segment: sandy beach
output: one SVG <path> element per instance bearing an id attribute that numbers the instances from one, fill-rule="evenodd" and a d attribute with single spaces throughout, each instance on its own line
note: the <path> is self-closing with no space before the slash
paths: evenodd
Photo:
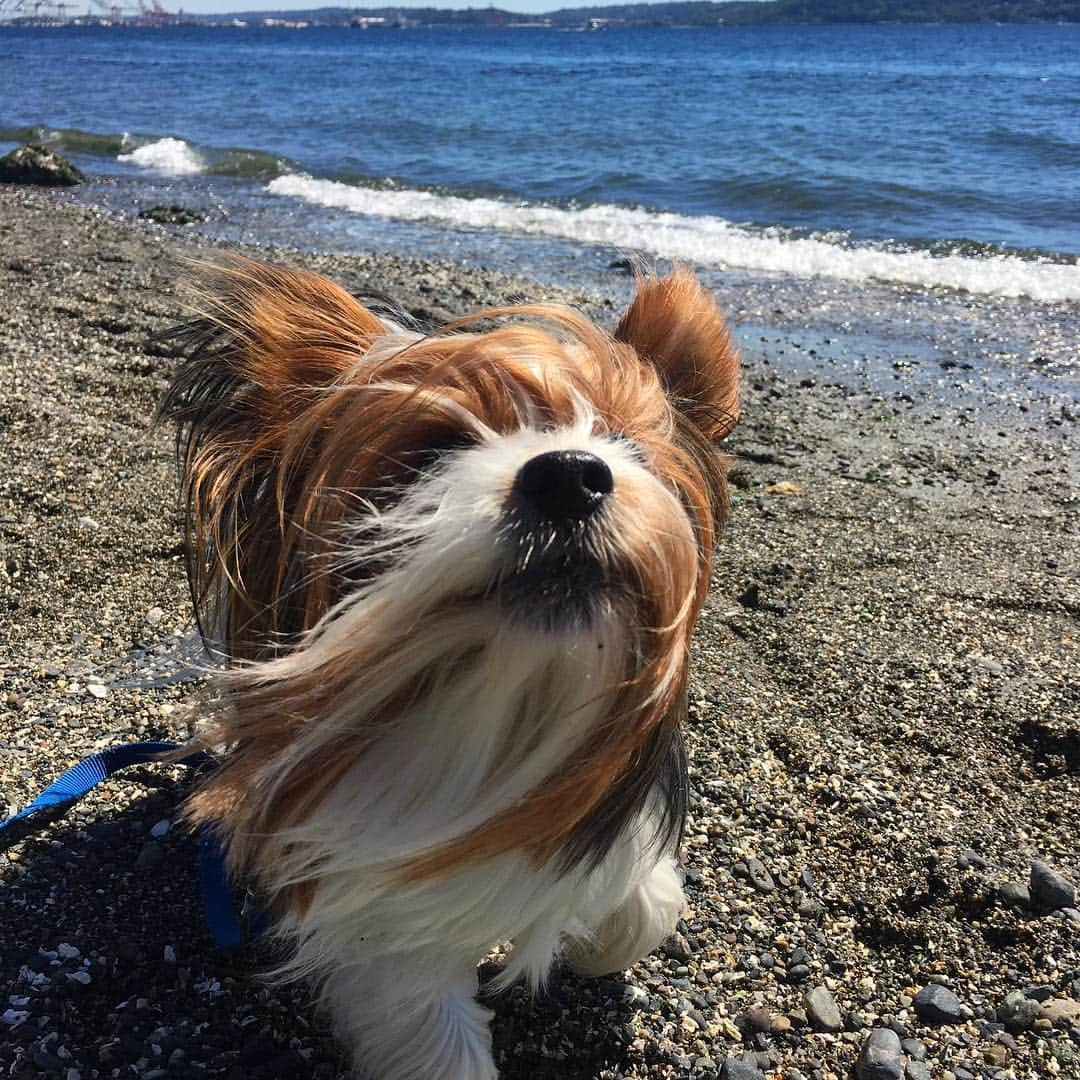
<path id="1" fill-rule="evenodd" d="M 1080 1077 L 1080 911 L 1063 886 L 1023 899 L 1034 859 L 1080 884 L 1080 708 L 1077 405 L 1055 380 L 1076 355 L 1077 307 L 876 286 L 839 288 L 778 278 L 730 281 L 719 294 L 746 347 L 743 416 L 729 444 L 735 499 L 693 660 L 689 737 L 693 791 L 685 860 L 690 908 L 677 936 L 622 977 L 588 981 L 565 974 L 535 1003 L 519 989 L 494 999 L 496 1057 L 506 1078 L 741 1077 L 828 1080 L 850 1076 L 872 1030 L 898 1034 L 908 1077 Z M 185 313 L 178 285 L 186 259 L 212 257 L 221 242 L 77 203 L 68 196 L 0 186 L 0 813 L 23 806 L 59 772 L 100 747 L 141 738 L 185 739 L 198 690 L 170 434 L 148 426 L 176 359 L 150 339 Z M 201 917 L 194 841 L 171 823 L 186 786 L 183 773 L 154 766 L 109 783 L 61 820 L 0 854 L 0 1071 L 4 1076 L 304 1078 L 345 1076 L 343 1056 L 303 987 L 268 988 L 259 944 L 231 954 L 214 948 Z M 450 317 L 515 296 L 566 301 L 611 324 L 630 285 L 614 268 L 607 288 L 570 290 L 436 261 L 259 250 L 260 257 L 321 270 L 350 288 L 377 287 L 424 317 Z"/>

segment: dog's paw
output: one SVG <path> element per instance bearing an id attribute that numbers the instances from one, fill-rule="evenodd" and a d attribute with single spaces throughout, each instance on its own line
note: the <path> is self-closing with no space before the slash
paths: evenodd
<path id="1" fill-rule="evenodd" d="M 564 949 L 564 954 L 572 969 L 582 975 L 597 976 L 624 970 L 656 948 L 675 928 L 685 906 L 681 877 L 672 859 L 665 858 L 655 866 L 650 875 L 632 891 L 623 905 L 604 919 L 589 939 L 571 941 Z"/>

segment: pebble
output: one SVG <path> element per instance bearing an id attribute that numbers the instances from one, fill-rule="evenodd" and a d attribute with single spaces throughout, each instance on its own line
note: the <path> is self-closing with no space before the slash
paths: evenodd
<path id="1" fill-rule="evenodd" d="M 932 1075 L 927 1065 L 922 1061 L 909 1060 L 906 1065 L 905 1070 L 905 1074 L 906 1080 L 932 1080 Z"/>
<path id="2" fill-rule="evenodd" d="M 777 886 L 771 874 L 759 858 L 751 856 L 745 859 L 745 863 L 751 884 L 756 891 L 765 894 L 774 892 Z"/>
<path id="3" fill-rule="evenodd" d="M 901 1043 L 901 1047 L 904 1053 L 912 1060 L 921 1062 L 927 1057 L 927 1049 L 924 1043 L 918 1039 L 910 1038 L 904 1038 Z"/>
<path id="4" fill-rule="evenodd" d="M 1031 863 L 1029 889 L 1032 900 L 1037 905 L 1050 909 L 1067 908 L 1072 907 L 1076 899 L 1076 886 L 1063 875 L 1053 869 L 1046 863 L 1040 860 L 1036 860 Z"/>
<path id="5" fill-rule="evenodd" d="M 1045 1016 L 1043 1006 L 1036 1001 L 1028 997 L 1018 989 L 1007 994 L 997 1010 L 998 1021 L 1004 1024 L 1008 1032 L 1015 1034 L 1028 1030 L 1036 1020 Z"/>
<path id="6" fill-rule="evenodd" d="M 998 887 L 998 892 L 1003 901 L 1013 906 L 1026 907 L 1031 906 L 1031 897 L 1028 887 L 1022 883 L 1012 882 L 1006 882 Z"/>
<path id="7" fill-rule="evenodd" d="M 857 1080 L 900 1080 L 904 1072 L 904 1064 L 901 1052 L 901 1042 L 896 1033 L 887 1028 L 877 1028 L 872 1031 L 863 1044 L 856 1067 Z"/>
<path id="8" fill-rule="evenodd" d="M 1056 998 L 1046 1001 L 1043 1007 L 1044 1014 L 1055 1024 L 1061 1022 L 1071 1025 L 1080 1024 L 1080 1002 L 1069 998 Z"/>
<path id="9" fill-rule="evenodd" d="M 842 1016 L 833 996 L 825 986 L 818 986 L 808 991 L 804 998 L 810 1022 L 818 1030 L 834 1033 L 842 1030 L 843 1024 Z"/>
<path id="10" fill-rule="evenodd" d="M 947 1024 L 960 1022 L 970 1013 L 951 990 L 936 984 L 929 984 L 921 989 L 915 996 L 913 1004 L 918 1016 L 926 1022 Z"/>
<path id="11" fill-rule="evenodd" d="M 168 819 L 162 819 L 153 826 L 150 831 L 151 835 L 156 838 L 161 838 L 167 835 L 171 828 L 171 821 Z"/>
<path id="12" fill-rule="evenodd" d="M 81 956 L 80 950 L 76 947 L 66 942 L 62 942 L 57 947 L 57 955 L 62 959 L 75 959 Z"/>
<path id="13" fill-rule="evenodd" d="M 722 1080 L 765 1080 L 764 1075 L 757 1066 L 756 1062 L 746 1060 L 740 1057 L 729 1056 L 724 1063 L 721 1073 Z"/>

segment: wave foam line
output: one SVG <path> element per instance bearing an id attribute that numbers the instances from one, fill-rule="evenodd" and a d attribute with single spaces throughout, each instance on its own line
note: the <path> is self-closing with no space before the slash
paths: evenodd
<path id="1" fill-rule="evenodd" d="M 171 175 L 192 174 L 203 172 L 207 166 L 198 153 L 182 140 L 171 137 L 165 137 L 138 147 L 130 152 L 118 155 L 118 160 L 131 163 L 140 167 Z"/>
<path id="2" fill-rule="evenodd" d="M 656 257 L 748 270 L 856 281 L 874 280 L 925 287 L 946 287 L 980 294 L 1030 298 L 1044 302 L 1080 300 L 1080 267 L 1056 263 L 1040 263 L 1009 256 L 972 257 L 957 255 L 935 256 L 923 251 L 895 252 L 869 247 L 847 248 L 818 239 L 784 237 L 775 232 L 752 233 L 718 217 L 693 217 L 599 204 L 578 210 L 481 198 L 471 199 L 416 190 L 379 190 L 289 173 L 268 183 L 268 191 L 318 205 L 368 215 L 543 236 L 647 252 Z"/>

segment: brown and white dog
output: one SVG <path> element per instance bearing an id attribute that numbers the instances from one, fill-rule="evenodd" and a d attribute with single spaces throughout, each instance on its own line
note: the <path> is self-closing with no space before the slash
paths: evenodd
<path id="1" fill-rule="evenodd" d="M 713 548 L 727 502 L 723 465 L 714 445 L 736 422 L 738 359 L 713 298 L 687 269 L 643 282 L 612 336 L 566 308 L 540 305 L 494 310 L 426 335 L 383 317 L 322 277 L 236 259 L 211 273 L 203 316 L 178 331 L 189 350 L 162 409 L 179 427 L 191 579 L 201 628 L 224 658 L 219 703 L 203 741 L 223 762 L 187 802 L 189 819 L 217 830 L 236 878 L 253 881 L 278 915 L 275 932 L 292 943 L 280 976 L 313 976 L 361 1071 L 375 1080 L 484 1080 L 495 1076 L 487 1009 L 476 1001 L 478 963 L 495 945 L 513 943 L 500 985 L 522 978 L 538 986 L 561 956 L 585 974 L 622 970 L 657 946 L 675 925 L 685 902 L 676 860 L 687 800 L 681 725 L 691 632 L 708 587 Z"/>

